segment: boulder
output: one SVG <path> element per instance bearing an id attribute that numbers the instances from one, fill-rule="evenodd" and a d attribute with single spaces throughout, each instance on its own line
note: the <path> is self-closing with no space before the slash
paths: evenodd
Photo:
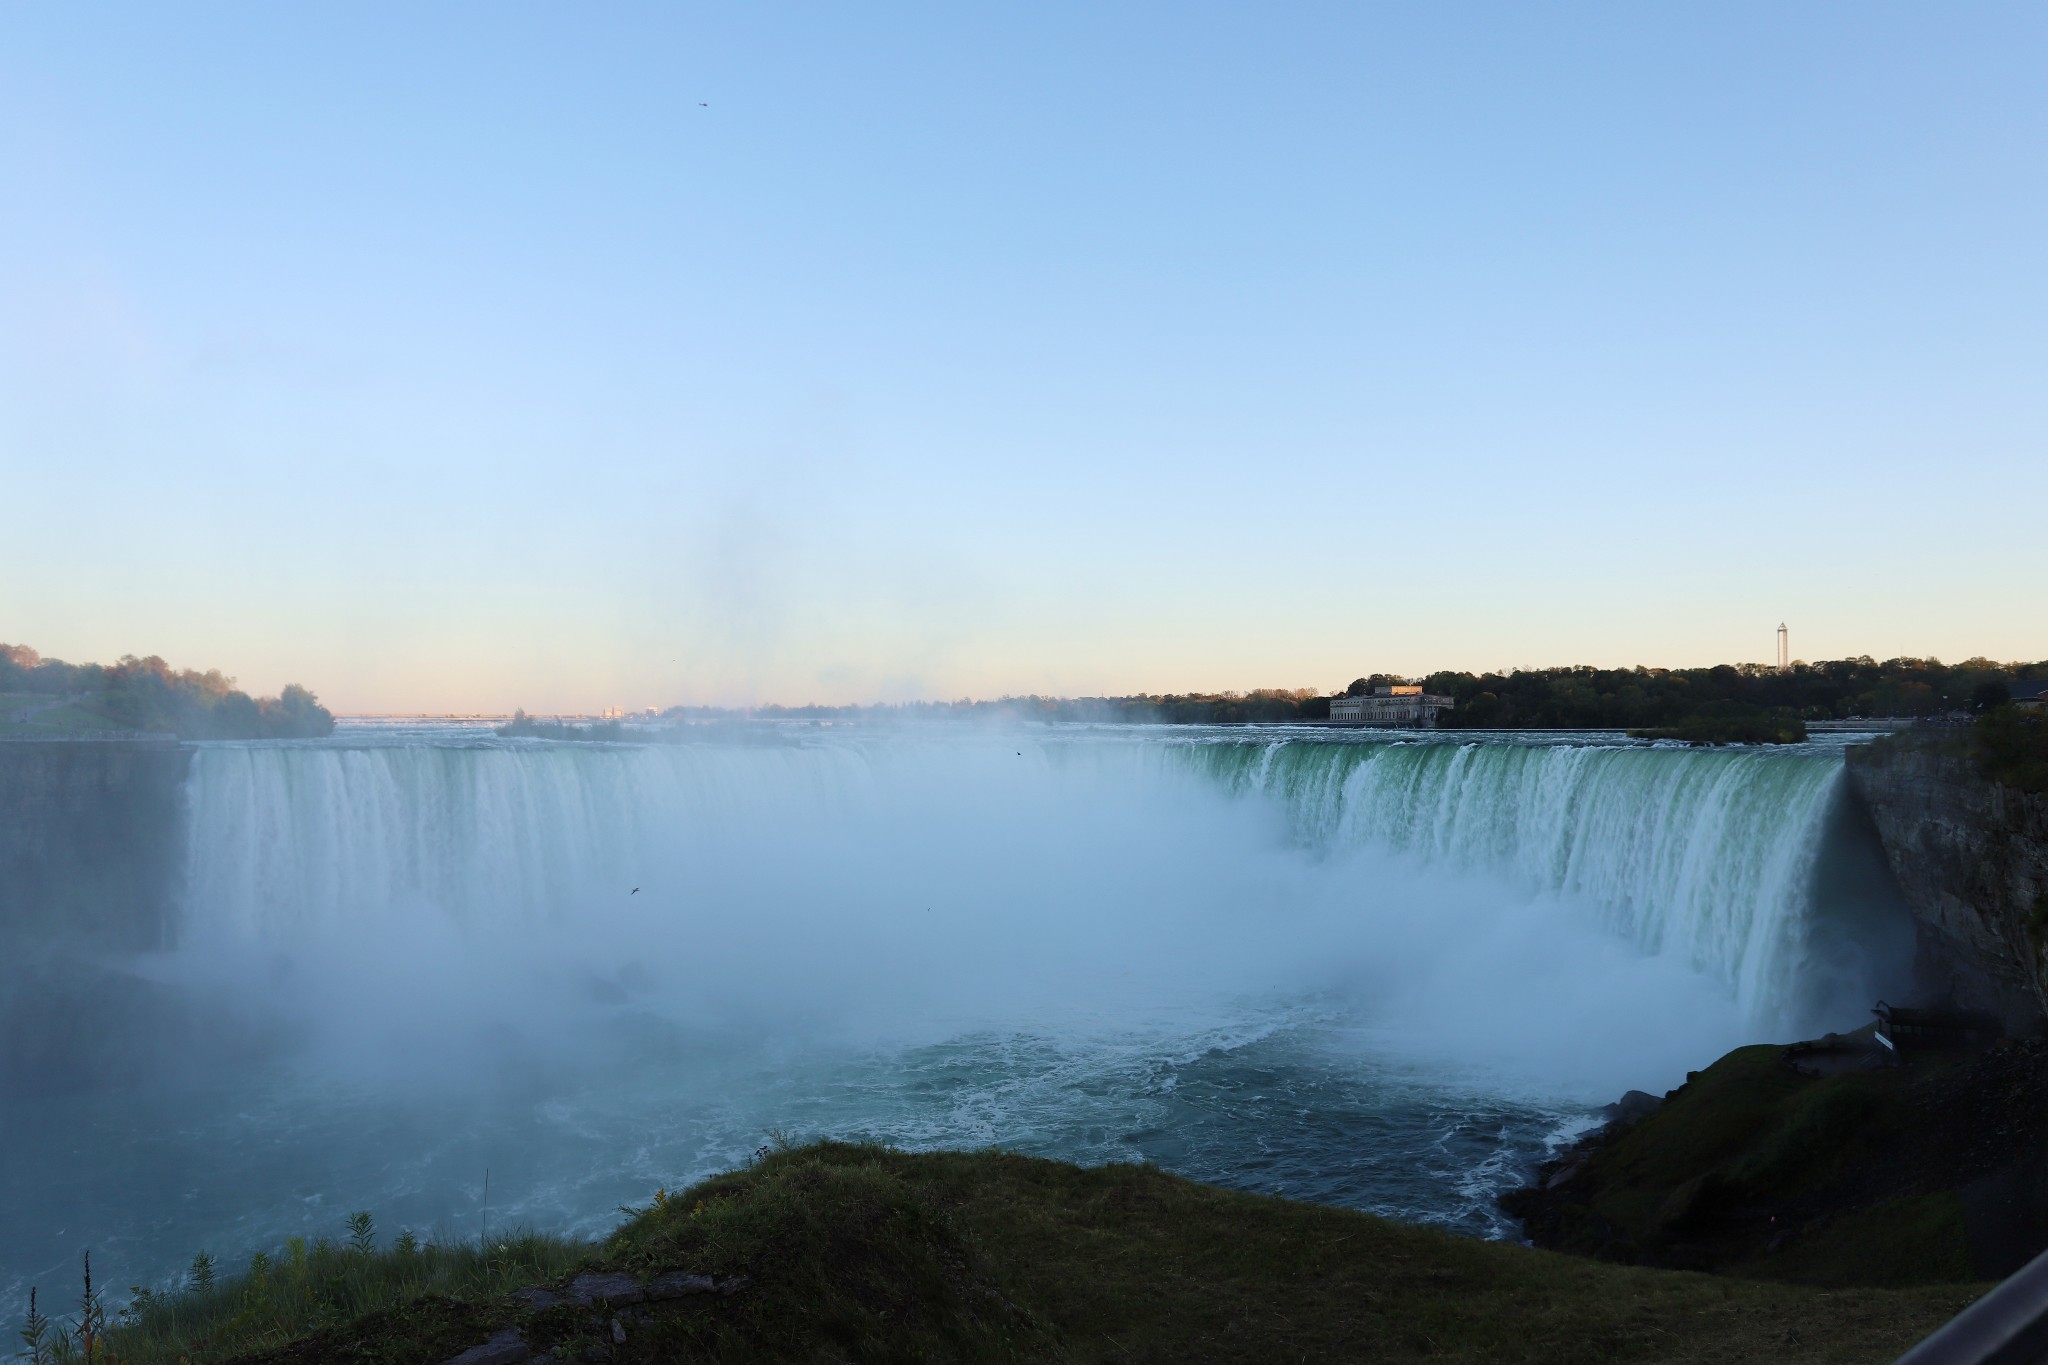
<path id="1" fill-rule="evenodd" d="M 1603 1116 L 1610 1125 L 1626 1126 L 1637 1122 L 1657 1110 L 1664 1102 L 1662 1098 L 1639 1090 L 1629 1090 L 1617 1102 L 1604 1106 Z"/>
<path id="2" fill-rule="evenodd" d="M 497 1332 L 485 1342 L 469 1349 L 450 1359 L 445 1365 L 518 1365 L 531 1359 L 531 1351 L 520 1333 L 515 1328 Z"/>

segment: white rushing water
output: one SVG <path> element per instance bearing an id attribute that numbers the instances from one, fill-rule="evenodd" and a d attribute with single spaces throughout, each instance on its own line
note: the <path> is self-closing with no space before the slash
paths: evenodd
<path id="1" fill-rule="evenodd" d="M 1283 802 L 1296 828 L 1317 846 L 1351 845 L 1410 852 L 1433 864 L 1500 871 L 1524 888 L 1576 897 L 1600 908 L 1611 927 L 1647 953 L 1674 953 L 1729 986 L 1746 1016 L 1760 1024 L 1795 1024 L 1815 1002 L 1810 991 L 1817 867 L 1842 775 L 1839 750 L 1693 749 L 1577 743 L 1214 743 L 1191 749 L 1197 765 L 1233 789 Z"/>
<path id="2" fill-rule="evenodd" d="M 190 1026 L 168 1020 L 145 1092 L 81 1100 L 63 1126 L 1 1119 L 0 1212 L 21 1234 L 0 1265 L 0 1290 L 63 1263 L 86 1230 L 146 1280 L 207 1245 L 230 1256 L 330 1226 L 338 1208 L 372 1207 L 384 1224 L 474 1230 L 479 1172 L 492 1169 L 498 1217 L 596 1232 L 618 1204 L 733 1163 L 775 1131 L 931 1145 L 999 1145 L 1080 1160 L 1151 1159 L 1194 1176 L 1501 1234 L 1493 1198 L 1595 1105 L 1632 1086 L 1662 1090 L 1733 1044 L 1852 1022 L 1904 963 L 1895 923 L 1842 804 L 1839 749 L 1685 751 L 1578 737 L 1365 736 L 1302 730 L 912 728 L 895 732 L 762 726 L 675 744 L 608 745 L 499 740 L 487 731 L 345 728 L 331 742 L 199 745 L 188 777 L 186 883 L 174 948 L 133 968 L 193 1007 Z"/>
<path id="3" fill-rule="evenodd" d="M 669 939 L 674 951 L 791 986 L 866 994 L 846 979 L 858 970 L 907 990 L 926 972 L 964 978 L 979 996 L 999 951 L 1108 963 L 1139 933 L 1165 958 L 1204 958 L 1201 934 L 1229 942 L 1308 932 L 1345 941 L 1392 914 L 1386 890 L 1402 882 L 1415 943 L 1484 877 L 1514 899 L 1520 920 L 1575 934 L 1595 922 L 1647 960 L 1675 959 L 1724 986 L 1740 1017 L 1759 1028 L 1801 1025 L 1815 1008 L 1815 875 L 1841 779 L 1839 751 L 1692 750 L 1574 743 L 1369 742 L 1211 732 L 1192 737 L 1114 731 L 1078 737 L 968 734 L 769 738 L 766 743 L 611 746 L 490 741 L 205 747 L 192 771 L 186 941 L 220 950 L 319 942 L 327 954 L 410 943 L 461 957 L 558 933 L 594 947 L 608 937 Z M 723 981 L 714 990 L 774 1009 L 773 984 L 756 993 Z M 914 959 L 907 974 L 882 961 L 883 947 Z"/>

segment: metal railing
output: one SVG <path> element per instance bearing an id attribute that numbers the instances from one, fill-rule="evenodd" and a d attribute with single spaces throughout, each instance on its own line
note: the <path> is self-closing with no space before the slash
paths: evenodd
<path id="1" fill-rule="evenodd" d="M 2048 1253 L 2042 1253 L 1905 1354 L 1895 1365 L 2037 1365 L 2048 1360 Z"/>
<path id="2" fill-rule="evenodd" d="M 179 743 L 179 736 L 173 733 L 109 729 L 85 729 L 67 730 L 54 728 L 38 732 L 0 734 L 0 742 L 67 742 L 102 741 L 168 743 Z"/>

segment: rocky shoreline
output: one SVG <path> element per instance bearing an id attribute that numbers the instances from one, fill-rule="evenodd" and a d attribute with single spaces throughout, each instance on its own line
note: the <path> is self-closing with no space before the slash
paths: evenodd
<path id="1" fill-rule="evenodd" d="M 1635 1092 L 1610 1109 L 1610 1119 L 1544 1164 L 1530 1184 L 1501 1198 L 1535 1246 L 1630 1264 L 1718 1272 L 1826 1285 L 1951 1283 L 2002 1277 L 2048 1247 L 2048 1038 L 2006 1039 L 1974 1052 L 1917 1056 L 1903 1065 L 1835 1065 L 1832 1060 L 1876 1049 L 1865 1030 L 1808 1044 L 1751 1046 L 1732 1052 L 1661 1099 Z"/>

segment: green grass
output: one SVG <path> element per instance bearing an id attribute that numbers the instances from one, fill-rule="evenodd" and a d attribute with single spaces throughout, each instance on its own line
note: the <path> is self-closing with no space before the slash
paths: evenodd
<path id="1" fill-rule="evenodd" d="M 1967 1281 L 1973 1278 L 1961 1197 L 1953 1190 L 1892 1199 L 1874 1208 L 1845 1215 L 1780 1252 L 1767 1254 L 1747 1267 L 1743 1273 L 1810 1284 L 1894 1286 Z"/>
<path id="2" fill-rule="evenodd" d="M 543 1357 L 576 1358 L 594 1350 L 615 1361 L 997 1361 L 1104 1362 L 1308 1361 L 1641 1362 L 1720 1361 L 1887 1361 L 1961 1308 L 1974 1294 L 1968 1287 L 1830 1290 L 1745 1279 L 1643 1269 L 1468 1239 L 1353 1212 L 1209 1188 L 1141 1165 L 1088 1168 L 997 1153 L 903 1153 L 877 1147 L 824 1144 L 783 1150 L 655 1204 L 595 1247 L 527 1238 L 491 1251 L 307 1248 L 203 1291 L 154 1300 L 110 1341 L 112 1357 L 131 1364 L 345 1360 L 432 1365 L 514 1324 Z M 584 1264 L 646 1275 L 672 1269 L 750 1277 L 752 1286 L 729 1297 L 705 1295 L 621 1314 L 625 1344 L 614 1345 L 609 1315 L 567 1305 L 530 1313 L 505 1296 L 516 1285 L 559 1278 Z"/>
<path id="3" fill-rule="evenodd" d="M 1594 1145 L 1568 1177 L 1552 1190 L 1518 1192 L 1511 1201 L 1542 1245 L 1625 1262 L 1707 1269 L 1828 1286 L 1966 1283 L 1978 1277 L 1980 1260 L 1961 1214 L 1960 1187 L 1998 1164 L 1973 1131 L 2004 1133 L 2007 1147 L 2025 1140 L 2007 1131 L 2026 1117 L 2002 1099 L 2027 1061 L 2017 1051 L 1917 1055 L 1910 1065 L 1816 1077 L 1794 1070 L 1780 1046 L 1739 1048 L 1698 1074 L 1647 1118 Z"/>
<path id="4" fill-rule="evenodd" d="M 419 1303 L 448 1305 L 435 1312 L 456 1340 L 443 1358 L 470 1345 L 468 1315 L 457 1306 L 489 1302 L 520 1286 L 556 1276 L 589 1262 L 593 1248 L 578 1241 L 515 1232 L 483 1245 L 420 1245 L 407 1236 L 381 1251 L 374 1249 L 366 1220 L 354 1242 L 292 1240 L 276 1255 L 259 1256 L 244 1272 L 215 1280 L 210 1286 L 166 1294 L 144 1293 L 125 1311 L 109 1340 L 112 1352 L 125 1365 L 176 1365 L 181 1361 L 229 1359 L 281 1348 L 372 1314 Z"/>
<path id="5" fill-rule="evenodd" d="M 1804 1090 L 1804 1080 L 1782 1065 L 1780 1047 L 1762 1045 L 1738 1049 L 1687 1081 L 1684 1105 L 1666 1105 L 1628 1130 L 1601 1155 L 1602 1178 L 1592 1208 L 1603 1220 L 1640 1238 L 1650 1235 L 1664 1216 L 1674 1189 L 1707 1172 L 1712 1172 L 1745 1154 L 1758 1135 L 1773 1128 L 1780 1106 Z M 1583 1240 L 1567 1249 L 1592 1251 Z"/>
<path id="6" fill-rule="evenodd" d="M 40 709 L 53 700 L 48 694 L 0 693 L 0 734 L 28 735 L 97 729 L 122 728 L 119 723 L 82 704 L 68 704 L 50 709 Z M 16 722 L 11 717 L 24 710 L 36 707 L 35 713 L 28 722 Z"/>

